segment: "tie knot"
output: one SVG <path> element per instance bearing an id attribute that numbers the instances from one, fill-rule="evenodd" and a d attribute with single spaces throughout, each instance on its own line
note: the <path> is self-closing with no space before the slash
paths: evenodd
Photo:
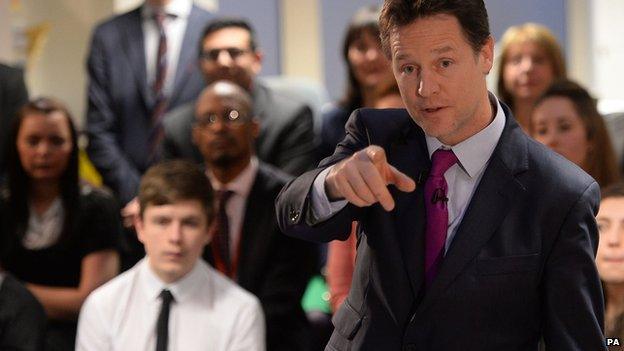
<path id="1" fill-rule="evenodd" d="M 162 300 L 164 304 L 168 304 L 172 302 L 174 299 L 172 293 L 167 289 L 163 289 L 160 294 L 159 296 Z"/>
<path id="2" fill-rule="evenodd" d="M 230 198 L 234 193 L 233 191 L 229 190 L 221 190 L 217 191 L 217 200 L 219 203 L 219 204 L 223 206 Z"/>
<path id="3" fill-rule="evenodd" d="M 429 175 L 436 176 L 442 176 L 451 166 L 455 164 L 458 160 L 456 156 L 452 150 L 438 149 L 433 153 L 432 158 L 432 167 Z"/>

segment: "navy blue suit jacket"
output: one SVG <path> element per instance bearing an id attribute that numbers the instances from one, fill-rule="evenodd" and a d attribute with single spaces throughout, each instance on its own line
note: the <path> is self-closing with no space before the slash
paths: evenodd
<path id="1" fill-rule="evenodd" d="M 547 350 L 605 350 L 602 332 L 603 301 L 600 283 L 594 261 L 598 238 L 595 216 L 599 201 L 598 184 L 579 168 L 531 139 L 522 132 L 508 109 L 504 106 L 506 117 L 505 128 L 472 198 L 432 285 L 425 290 L 423 284 L 425 215 L 424 182 L 430 163 L 423 131 L 411 119 L 406 110 L 356 110 L 347 124 L 347 135 L 330 158 L 324 160 L 319 169 L 306 173 L 288 184 L 278 196 L 277 210 L 280 227 L 287 234 L 308 240 L 327 241 L 347 238 L 353 219 L 360 222 L 356 263 L 351 290 L 343 305 L 334 316 L 335 329 L 326 350 L 436 350 L 452 351 L 537 350 L 539 339 L 543 336 Z M 309 199 L 312 183 L 322 169 L 347 157 L 371 144 L 383 146 L 390 163 L 420 183 L 414 192 L 405 193 L 389 188 L 396 202 L 395 210 L 387 213 L 378 203 L 365 209 L 349 205 L 328 220 L 320 221 L 312 213 Z"/>
<path id="2" fill-rule="evenodd" d="M 117 16 L 102 23 L 94 29 L 87 65 L 89 78 L 88 89 L 88 106 L 86 130 L 89 137 L 88 155 L 102 176 L 105 184 L 112 188 L 124 204 L 135 196 L 142 173 L 150 166 L 148 158 L 149 150 L 148 140 L 151 124 L 151 116 L 155 102 L 146 78 L 146 63 L 140 7 L 130 12 Z M 169 99 L 168 110 L 194 100 L 198 95 L 205 84 L 198 67 L 198 49 L 203 29 L 211 17 L 209 13 L 193 5 L 188 21 L 181 48 L 172 94 Z"/>

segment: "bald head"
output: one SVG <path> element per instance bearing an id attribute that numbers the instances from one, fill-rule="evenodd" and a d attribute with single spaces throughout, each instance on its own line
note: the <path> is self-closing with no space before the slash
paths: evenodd
<path id="1" fill-rule="evenodd" d="M 211 170 L 234 176 L 248 164 L 254 152 L 255 141 L 259 131 L 259 125 L 252 113 L 252 100 L 250 95 L 241 87 L 229 81 L 217 81 L 207 86 L 200 95 L 196 103 L 195 114 L 196 121 L 193 130 L 193 141 L 203 156 L 206 164 Z M 229 179 L 229 175 L 224 178 Z"/>

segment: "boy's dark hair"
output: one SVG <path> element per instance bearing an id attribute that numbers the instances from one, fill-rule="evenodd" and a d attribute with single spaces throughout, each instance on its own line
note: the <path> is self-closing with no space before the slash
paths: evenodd
<path id="1" fill-rule="evenodd" d="M 386 0 L 383 6 L 379 22 L 382 47 L 387 56 L 391 58 L 390 44 L 389 44 L 391 32 L 395 29 L 407 25 L 420 18 L 443 14 L 452 15 L 457 19 L 467 40 L 472 47 L 475 53 L 481 49 L 490 35 L 488 16 L 483 0 Z"/>
<path id="2" fill-rule="evenodd" d="M 178 201 L 187 200 L 196 200 L 200 202 L 204 208 L 209 223 L 211 221 L 213 213 L 213 190 L 205 174 L 194 164 L 187 161 L 180 160 L 164 161 L 148 169 L 141 181 L 138 198 L 140 206 L 140 214 L 142 217 L 146 208 L 151 205 L 156 206 L 172 204 Z"/>

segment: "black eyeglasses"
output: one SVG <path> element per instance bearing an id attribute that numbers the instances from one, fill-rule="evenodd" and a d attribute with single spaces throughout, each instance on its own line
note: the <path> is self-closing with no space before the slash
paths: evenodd
<path id="1" fill-rule="evenodd" d="M 232 47 L 226 48 L 217 48 L 201 52 L 200 54 L 200 58 L 209 61 L 217 61 L 222 51 L 227 52 L 229 56 L 232 60 L 236 60 L 245 54 L 251 52 L 251 50 Z"/>
<path id="2" fill-rule="evenodd" d="M 197 126 L 203 128 L 214 126 L 219 120 L 228 125 L 239 125 L 243 123 L 247 120 L 247 116 L 243 114 L 236 110 L 230 110 L 223 114 L 211 113 L 197 118 L 196 123 Z"/>

